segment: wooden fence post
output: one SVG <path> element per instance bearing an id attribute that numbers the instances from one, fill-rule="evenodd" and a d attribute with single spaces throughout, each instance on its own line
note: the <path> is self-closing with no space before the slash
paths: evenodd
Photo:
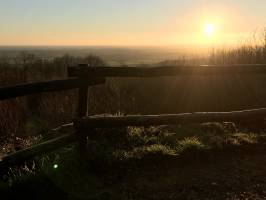
<path id="1" fill-rule="evenodd" d="M 78 76 L 79 81 L 80 79 L 81 85 L 79 88 L 78 105 L 77 111 L 77 115 L 78 119 L 85 117 L 88 115 L 88 107 L 89 89 L 89 85 L 87 85 L 85 79 L 87 78 L 83 76 L 82 73 L 79 73 Z M 84 130 L 80 129 L 77 129 L 77 133 L 78 145 L 78 150 L 80 154 L 80 155 L 83 159 L 86 155 L 87 147 L 87 138 L 86 134 L 83 133 Z M 83 68 L 91 67 L 87 64 L 81 64 L 78 66 L 81 71 L 82 71 Z"/>

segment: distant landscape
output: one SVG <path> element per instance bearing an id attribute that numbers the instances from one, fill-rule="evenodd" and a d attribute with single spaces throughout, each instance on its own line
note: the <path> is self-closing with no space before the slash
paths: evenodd
<path id="1" fill-rule="evenodd" d="M 48 60 L 53 58 L 62 56 L 67 54 L 67 55 L 83 57 L 89 54 L 97 55 L 110 65 L 126 65 L 147 64 L 156 63 L 165 60 L 175 60 L 194 57 L 192 56 L 207 55 L 210 49 L 203 47 L 164 47 L 127 47 L 97 46 L 93 47 L 87 46 L 64 46 L 17 46 L 19 47 L 13 46 L 1 47 L 0 45 L 0 56 L 14 57 L 22 52 L 35 55 L 42 59 L 46 59 Z"/>

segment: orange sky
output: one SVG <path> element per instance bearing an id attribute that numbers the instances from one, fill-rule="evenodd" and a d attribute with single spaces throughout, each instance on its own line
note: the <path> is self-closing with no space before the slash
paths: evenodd
<path id="1" fill-rule="evenodd" d="M 266 24 L 266 0 L 260 0 L 255 1 L 247 0 L 226 0 L 222 1 L 214 0 L 189 0 L 185 1 L 175 0 L 167 0 L 163 1 L 159 0 L 134 0 L 134 2 L 129 0 L 78 0 L 74 1 L 68 0 L 48 0 L 44 1 L 40 0 L 11 0 L 11 1 L 0 1 L 0 45 L 120 45 L 144 46 L 183 45 L 226 45 L 237 44 L 247 39 L 257 30 L 262 29 Z M 206 24 L 214 24 L 215 30 L 211 36 L 204 31 Z"/>

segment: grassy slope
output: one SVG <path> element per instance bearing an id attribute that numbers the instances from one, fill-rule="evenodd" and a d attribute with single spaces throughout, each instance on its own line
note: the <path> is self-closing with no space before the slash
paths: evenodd
<path id="1" fill-rule="evenodd" d="M 30 199 L 64 198 L 73 199 L 202 199 L 241 199 L 245 197 L 258 199 L 266 196 L 266 183 L 264 179 L 266 172 L 264 164 L 266 161 L 264 139 L 263 134 L 255 134 L 248 131 L 237 130 L 234 124 L 209 123 L 200 125 L 182 126 L 168 126 L 141 128 L 132 127 L 125 129 L 99 130 L 91 137 L 88 146 L 88 162 L 80 162 L 74 148 L 69 147 L 41 158 L 36 158 L 35 164 L 10 169 L 9 173 L 1 183 L 2 197 L 6 196 L 19 199 L 23 197 Z M 59 168 L 54 168 L 56 163 Z"/>

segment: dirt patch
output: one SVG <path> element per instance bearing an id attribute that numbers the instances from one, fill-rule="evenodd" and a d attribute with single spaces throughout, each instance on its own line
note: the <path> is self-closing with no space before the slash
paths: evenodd
<path id="1" fill-rule="evenodd" d="M 118 199 L 266 199 L 266 146 L 254 146 L 252 147 L 246 147 L 234 152 L 225 152 L 205 158 L 190 159 L 185 161 L 175 160 L 167 160 L 158 162 L 154 161 L 147 164 L 143 163 L 139 163 L 132 167 L 125 170 L 113 170 L 106 173 L 101 179 L 104 183 L 103 191 L 97 194 L 99 199 L 103 198 Z"/>

